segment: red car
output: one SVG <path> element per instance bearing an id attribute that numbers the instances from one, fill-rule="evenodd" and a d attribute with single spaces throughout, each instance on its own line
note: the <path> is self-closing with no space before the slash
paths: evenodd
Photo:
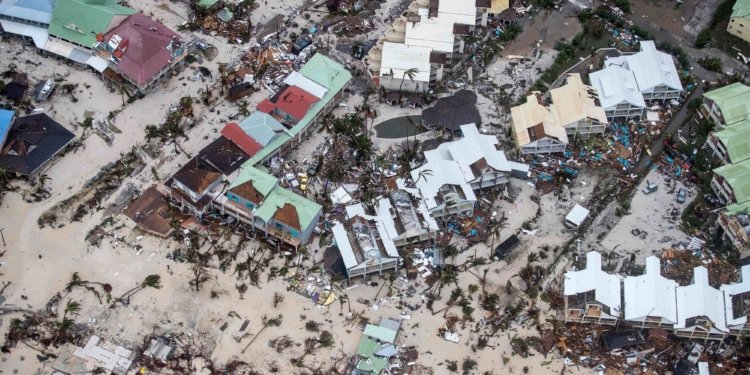
<path id="1" fill-rule="evenodd" d="M 665 139 L 663 142 L 664 146 L 671 148 L 676 150 L 678 147 L 678 143 L 670 139 Z"/>

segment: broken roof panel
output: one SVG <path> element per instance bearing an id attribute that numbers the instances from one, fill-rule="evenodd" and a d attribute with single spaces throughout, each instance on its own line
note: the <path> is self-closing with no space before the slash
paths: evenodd
<path id="1" fill-rule="evenodd" d="M 595 290 L 595 300 L 609 307 L 612 311 L 612 315 L 618 315 L 620 310 L 621 300 L 621 277 L 617 275 L 611 275 L 601 270 L 601 254 L 595 251 L 591 251 L 586 254 L 587 263 L 585 270 L 573 271 L 569 271 L 565 273 L 564 288 L 564 294 L 568 296 Z"/>
<path id="2" fill-rule="evenodd" d="M 676 289 L 676 299 L 678 320 L 674 327 L 675 329 L 690 328 L 686 324 L 688 319 L 692 318 L 705 316 L 709 318 L 715 328 L 726 333 L 726 319 L 724 309 L 724 296 L 721 291 L 710 286 L 708 278 L 708 270 L 704 267 L 700 266 L 694 268 L 693 284 L 685 286 L 678 286 Z"/>
<path id="3" fill-rule="evenodd" d="M 665 319 L 673 324 L 677 322 L 676 292 L 677 284 L 674 280 L 669 280 L 661 275 L 661 266 L 659 258 L 651 256 L 646 259 L 646 265 L 645 274 L 638 276 L 632 276 L 624 279 L 624 283 L 625 319 L 633 321 L 643 321 L 649 316 L 659 317 Z"/>
<path id="4" fill-rule="evenodd" d="M 749 301 L 745 300 L 741 295 L 750 292 L 750 265 L 746 265 L 741 267 L 741 281 L 734 283 L 721 285 L 720 289 L 724 294 L 724 304 L 725 314 L 727 318 L 727 325 L 730 327 L 744 325 L 747 321 L 748 316 L 746 311 L 744 311 Z M 739 298 L 738 304 L 733 303 Z"/>

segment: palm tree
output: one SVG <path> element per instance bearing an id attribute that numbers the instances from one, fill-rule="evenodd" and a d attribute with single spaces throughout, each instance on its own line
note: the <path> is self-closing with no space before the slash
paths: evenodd
<path id="1" fill-rule="evenodd" d="M 419 71 L 417 68 L 411 68 L 406 70 L 405 70 L 402 77 L 402 81 L 399 88 L 399 95 L 401 92 L 401 90 L 406 77 L 409 77 L 410 81 L 414 83 L 414 79 Z"/>
<path id="2" fill-rule="evenodd" d="M 501 230 L 508 228 L 507 220 L 503 214 L 495 223 L 491 225 L 490 231 L 492 238 L 492 242 L 491 244 L 489 257 L 491 260 L 494 250 L 494 246 L 496 239 L 500 237 Z"/>
<path id="3" fill-rule="evenodd" d="M 262 316 L 262 327 L 241 352 L 244 353 L 254 341 L 268 326 L 280 326 L 282 322 L 283 317 L 280 313 L 277 318 L 268 318 L 266 314 Z"/>
<path id="4" fill-rule="evenodd" d="M 51 179 L 46 173 L 42 173 L 37 177 L 37 181 L 36 181 L 40 190 L 44 190 L 45 187 L 48 182 L 52 180 Z"/>
<path id="5" fill-rule="evenodd" d="M 128 304 L 130 299 L 133 295 L 139 291 L 149 287 L 157 289 L 160 289 L 161 286 L 160 281 L 161 280 L 160 275 L 149 275 L 144 279 L 142 283 L 128 291 L 121 296 L 115 299 L 109 308 L 114 308 L 117 303 L 119 302 L 124 304 Z"/>
<path id="6" fill-rule="evenodd" d="M 412 187 L 415 187 L 418 181 L 420 181 L 423 177 L 427 182 L 427 176 L 433 176 L 434 174 L 432 170 L 428 169 L 423 169 L 418 172 L 418 179 L 413 182 Z"/>

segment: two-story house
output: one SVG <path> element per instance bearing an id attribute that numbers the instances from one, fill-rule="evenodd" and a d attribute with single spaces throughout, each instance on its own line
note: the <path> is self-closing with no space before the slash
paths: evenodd
<path id="1" fill-rule="evenodd" d="M 730 164 L 722 166 L 713 170 L 714 176 L 710 184 L 714 193 L 728 205 L 735 204 L 739 204 L 750 201 L 750 159 L 734 164 Z"/>
<path id="2" fill-rule="evenodd" d="M 709 285 L 708 270 L 704 267 L 700 266 L 694 268 L 692 284 L 685 286 L 678 286 L 676 290 L 676 299 L 678 320 L 674 326 L 674 333 L 679 337 L 693 339 L 716 340 L 723 340 L 728 332 L 726 321 L 724 295 L 721 291 Z"/>
<path id="3" fill-rule="evenodd" d="M 578 271 L 569 271 L 565 273 L 564 287 L 565 315 L 565 322 L 595 323 L 605 325 L 615 325 L 620 317 L 621 309 L 621 288 L 622 278 L 617 275 L 609 274 L 601 270 L 601 254 L 592 250 L 586 254 L 586 268 Z"/>
<path id="4" fill-rule="evenodd" d="M 212 190 L 222 191 L 224 187 L 222 183 L 227 177 L 239 169 L 243 162 L 247 161 L 250 157 L 242 149 L 224 137 L 220 137 L 200 151 L 196 156 L 183 166 L 170 178 L 163 184 L 173 204 L 183 212 L 198 217 L 202 216 L 212 209 Z M 213 192 L 214 196 L 218 192 Z"/>
<path id="5" fill-rule="evenodd" d="M 365 276 L 375 273 L 381 276 L 383 272 L 394 271 L 398 268 L 399 254 L 395 245 L 390 239 L 381 221 L 374 219 L 369 219 L 359 216 L 349 217 L 348 222 L 335 225 L 332 229 L 335 240 L 335 244 L 338 248 L 344 262 L 347 277 L 350 281 L 352 277 Z"/>
<path id="6" fill-rule="evenodd" d="M 288 135 L 288 129 L 281 124 L 272 116 L 263 112 L 256 111 L 239 123 L 229 123 L 222 129 L 221 134 L 236 144 L 252 157 L 256 153 L 284 135 Z"/>
<path id="7" fill-rule="evenodd" d="M 673 99 L 679 99 L 683 89 L 672 55 L 657 50 L 654 41 L 640 40 L 640 52 L 633 54 L 609 58 L 605 62 L 605 66 L 617 66 L 629 70 L 633 73 L 638 89 L 643 97 L 644 101 L 649 102 L 653 100 L 660 100 L 664 102 Z"/>
<path id="8" fill-rule="evenodd" d="M 731 204 L 727 206 L 725 210 L 719 212 L 719 216 L 717 222 L 719 229 L 719 234 L 724 236 L 738 251 L 742 252 L 748 245 L 750 238 L 750 201 L 738 204 Z"/>
<path id="9" fill-rule="evenodd" d="M 55 6 L 55 0 L 4 0 L 0 5 L 0 23 L 4 32 L 10 34 L 18 35 L 23 38 L 30 37 L 36 47 L 39 51 L 44 48 L 49 36 L 47 29 L 49 27 L 52 17 L 52 13 Z"/>
<path id="10" fill-rule="evenodd" d="M 566 75 L 565 84 L 558 88 L 550 90 L 551 101 L 550 110 L 558 119 L 558 123 L 564 128 L 568 138 L 580 138 L 587 139 L 591 136 L 603 134 L 608 122 L 604 109 L 597 102 L 595 89 L 583 83 L 579 73 L 570 73 Z"/>
<path id="11" fill-rule="evenodd" d="M 709 157 L 713 162 L 719 162 L 724 165 L 728 164 L 737 163 L 750 159 L 750 120 L 743 120 L 717 131 L 711 131 L 707 137 L 706 144 L 710 150 Z"/>
<path id="12" fill-rule="evenodd" d="M 643 96 L 639 90 L 633 72 L 616 65 L 610 65 L 603 69 L 589 74 L 589 78 L 592 86 L 595 87 L 599 101 L 605 112 L 607 119 L 612 120 L 618 118 L 626 119 L 645 116 L 646 106 Z"/>
<path id="13" fill-rule="evenodd" d="M 737 36 L 746 42 L 750 42 L 750 1 L 746 0 L 737 0 L 734 4 L 731 16 L 726 30 L 731 34 Z"/>
<path id="14" fill-rule="evenodd" d="M 624 280 L 624 319 L 641 328 L 663 328 L 670 329 L 677 321 L 676 293 L 677 283 L 662 276 L 660 259 L 654 256 L 646 258 L 646 267 L 644 275 L 627 277 Z"/>
<path id="15" fill-rule="evenodd" d="M 557 117 L 553 115 L 545 105 L 541 93 L 536 91 L 528 95 L 525 103 L 511 108 L 511 126 L 514 142 L 520 155 L 562 153 L 567 149 L 568 139 L 566 129 L 560 125 Z"/>
<path id="16" fill-rule="evenodd" d="M 750 87 L 738 82 L 704 93 L 703 96 L 703 102 L 701 108 L 701 113 L 710 119 L 720 128 L 750 119 Z"/>

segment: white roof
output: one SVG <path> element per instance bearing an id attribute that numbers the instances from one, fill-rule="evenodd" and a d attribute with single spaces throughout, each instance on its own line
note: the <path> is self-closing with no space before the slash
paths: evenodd
<path id="1" fill-rule="evenodd" d="M 329 91 L 324 87 L 295 71 L 290 74 L 287 77 L 284 81 L 287 85 L 296 86 L 305 91 L 320 99 Z"/>
<path id="2" fill-rule="evenodd" d="M 476 0 L 444 0 L 438 3 L 438 18 L 449 22 L 470 25 L 475 25 L 476 21 Z"/>
<path id="3" fill-rule="evenodd" d="M 566 217 L 566 221 L 569 221 L 577 226 L 579 226 L 585 220 L 589 213 L 589 210 L 583 207 L 578 204 L 576 204 Z"/>
<path id="4" fill-rule="evenodd" d="M 44 48 L 44 47 L 48 40 L 49 35 L 47 29 L 11 21 L 7 20 L 0 20 L 0 22 L 4 31 L 13 34 L 31 37 L 34 43 L 37 48 Z"/>
<path id="5" fill-rule="evenodd" d="M 677 283 L 673 280 L 669 280 L 661 275 L 661 267 L 659 258 L 651 256 L 646 259 L 646 269 L 643 275 L 635 277 L 628 277 L 624 279 L 625 320 L 642 320 L 649 316 L 661 317 L 672 323 L 677 323 L 676 293 Z"/>
<path id="6" fill-rule="evenodd" d="M 392 240 L 398 236 L 393 220 L 390 216 L 390 201 L 386 198 L 381 197 L 378 201 L 377 214 L 378 216 L 367 215 L 362 204 L 360 203 L 354 205 L 346 206 L 347 217 L 352 218 L 358 216 L 369 221 L 374 221 L 379 234 L 387 254 L 391 257 L 398 258 L 399 256 L 397 248 Z M 384 219 L 386 214 L 388 215 L 388 220 Z"/>
<path id="7" fill-rule="evenodd" d="M 650 92 L 655 87 L 662 84 L 674 89 L 682 90 L 682 86 L 672 56 L 657 50 L 653 41 L 640 41 L 641 47 L 641 51 L 635 54 L 626 57 L 629 68 L 633 73 L 639 88 L 640 92 Z"/>
<path id="8" fill-rule="evenodd" d="M 338 248 L 344 262 L 346 269 L 349 269 L 358 265 L 353 249 L 348 239 L 347 232 L 343 224 L 340 223 L 332 227 L 332 231 Z"/>
<path id="9" fill-rule="evenodd" d="M 592 86 L 596 89 L 601 106 L 605 109 L 613 109 L 618 104 L 625 102 L 637 106 L 642 107 L 646 106 L 642 95 L 638 88 L 633 72 L 616 65 L 611 65 L 602 70 L 591 73 L 589 76 Z"/>
<path id="10" fill-rule="evenodd" d="M 471 181 L 480 176 L 474 176 L 470 166 L 484 157 L 488 165 L 497 170 L 508 173 L 512 170 L 507 160 L 503 151 L 497 149 L 495 145 L 498 144 L 497 136 L 480 134 L 475 124 L 461 125 L 462 138 L 456 141 L 441 144 L 438 148 L 448 151 L 453 159 L 458 163 L 467 181 Z"/>
<path id="11" fill-rule="evenodd" d="M 333 204 L 345 204 L 351 201 L 353 199 L 343 187 L 339 187 L 338 189 L 334 191 L 331 195 L 331 197 Z"/>
<path id="12" fill-rule="evenodd" d="M 750 265 L 746 265 L 741 268 L 741 281 L 736 283 L 722 285 L 720 289 L 724 294 L 725 313 L 727 320 L 727 325 L 729 326 L 744 325 L 747 321 L 747 316 L 743 315 L 735 319 L 733 315 L 732 302 L 732 296 L 748 292 L 750 292 Z"/>
<path id="13" fill-rule="evenodd" d="M 693 284 L 686 286 L 678 286 L 676 290 L 677 298 L 677 312 L 678 320 L 674 327 L 675 329 L 686 328 L 686 320 L 693 317 L 706 316 L 712 321 L 714 327 L 721 331 L 727 331 L 726 324 L 724 297 L 722 292 L 710 286 L 708 280 L 708 270 L 704 267 L 700 266 L 694 268 Z"/>
<path id="14" fill-rule="evenodd" d="M 392 70 L 394 79 L 399 79 L 403 77 L 405 71 L 413 68 L 417 68 L 417 73 L 414 78 L 414 81 L 423 82 L 429 82 L 430 70 L 430 53 L 431 49 L 426 47 L 408 46 L 404 44 L 398 43 L 385 42 L 383 48 L 380 73 L 380 77 L 389 76 Z"/>
<path id="15" fill-rule="evenodd" d="M 108 65 L 107 61 L 98 56 L 94 55 L 92 55 L 86 62 L 86 64 L 98 71 L 100 73 L 107 69 Z"/>
<path id="16" fill-rule="evenodd" d="M 621 295 L 620 276 L 608 274 L 601 270 L 601 254 L 595 251 L 586 253 L 587 261 L 586 269 L 578 271 L 569 271 L 565 273 L 564 288 L 564 294 L 569 296 L 593 290 L 595 290 L 595 300 L 607 306 L 612 310 L 611 314 L 617 316 L 619 313 L 621 301 Z"/>
<path id="17" fill-rule="evenodd" d="M 406 22 L 405 43 L 408 46 L 427 47 L 434 51 L 447 52 L 453 52 L 454 37 L 453 30 L 453 23 L 439 18 L 430 19 L 426 17 L 422 17 L 421 21 L 417 22 Z"/>

